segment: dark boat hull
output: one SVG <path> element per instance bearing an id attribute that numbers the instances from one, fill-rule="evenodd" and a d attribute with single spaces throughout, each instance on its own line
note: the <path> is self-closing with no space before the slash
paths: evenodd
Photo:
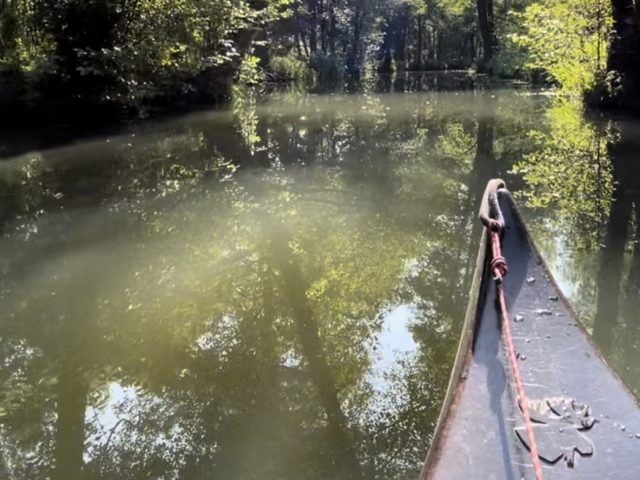
<path id="1" fill-rule="evenodd" d="M 515 347 L 519 355 L 518 362 L 534 424 L 536 442 L 542 458 L 545 479 L 640 479 L 640 410 L 636 399 L 607 365 L 555 283 L 536 249 L 509 193 L 503 190 L 499 194 L 499 201 L 505 220 L 506 228 L 503 238 L 503 253 L 510 267 L 504 283 Z M 445 403 L 422 474 L 423 479 L 443 479 L 516 480 L 535 478 L 522 416 L 513 387 L 511 367 L 504 352 L 499 314 L 495 304 L 496 287 L 489 273 L 490 250 L 485 234 L 481 243 L 467 316 Z"/>

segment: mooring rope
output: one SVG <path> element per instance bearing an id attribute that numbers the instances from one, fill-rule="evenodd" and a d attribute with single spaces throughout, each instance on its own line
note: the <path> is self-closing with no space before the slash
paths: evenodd
<path id="1" fill-rule="evenodd" d="M 542 465 L 539 456 L 526 396 L 519 367 L 517 361 L 513 339 L 510 326 L 509 317 L 504 291 L 503 278 L 508 272 L 507 260 L 502 256 L 500 237 L 504 224 L 495 193 L 492 193 L 489 198 L 490 204 L 500 212 L 497 219 L 492 219 L 487 227 L 489 232 L 492 250 L 491 268 L 493 272 L 500 306 L 502 321 L 502 328 L 506 350 L 512 370 L 520 405 L 524 418 L 535 475 L 536 480 L 543 480 Z"/>

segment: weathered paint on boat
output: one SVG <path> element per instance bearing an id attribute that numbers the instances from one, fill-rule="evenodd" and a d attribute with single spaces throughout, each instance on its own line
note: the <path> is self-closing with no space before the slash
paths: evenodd
<path id="1" fill-rule="evenodd" d="M 640 409 L 636 399 L 606 363 L 556 284 L 536 248 L 509 192 L 499 188 L 498 197 L 506 225 L 501 246 L 510 268 L 504 282 L 513 335 L 539 450 L 543 462 L 545 479 L 640 479 Z M 503 348 L 499 313 L 495 306 L 496 288 L 489 272 L 490 252 L 486 232 L 481 240 L 468 308 L 448 390 L 421 476 L 423 480 L 503 480 L 518 480 L 535 478 L 524 431 L 524 422 L 514 391 L 511 370 Z M 486 193 L 503 185 L 500 181 L 491 181 Z M 487 213 L 485 193 L 482 212 Z"/>

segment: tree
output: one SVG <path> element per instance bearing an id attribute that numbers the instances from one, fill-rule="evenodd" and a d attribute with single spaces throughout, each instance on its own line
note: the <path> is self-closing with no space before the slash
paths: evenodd
<path id="1" fill-rule="evenodd" d="M 493 0 L 477 0 L 477 4 L 478 24 L 483 46 L 483 54 L 482 59 L 478 65 L 478 71 L 485 72 L 491 73 L 492 69 L 492 62 L 497 46 L 497 39 L 495 31 L 495 24 Z"/>
<path id="2" fill-rule="evenodd" d="M 635 6 L 632 0 L 611 0 L 613 24 L 607 66 L 610 73 L 614 75 L 612 88 L 613 92 L 611 101 L 620 107 L 634 109 L 640 108 L 639 90 L 640 80 L 640 11 L 636 2 Z"/>

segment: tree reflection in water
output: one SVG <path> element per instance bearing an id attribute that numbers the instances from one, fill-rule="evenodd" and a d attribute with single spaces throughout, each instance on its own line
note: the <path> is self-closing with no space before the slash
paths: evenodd
<path id="1" fill-rule="evenodd" d="M 586 119 L 580 106 L 556 100 L 547 114 L 547 135 L 537 131 L 532 134 L 541 147 L 517 166 L 531 186 L 525 193 L 533 210 L 528 213 L 544 257 L 551 262 L 552 269 L 605 356 L 636 395 L 640 394 L 640 371 L 637 366 L 640 352 L 640 310 L 639 295 L 640 239 L 638 225 L 640 206 L 640 166 L 637 162 L 639 124 L 629 119 L 619 118 Z"/>
<path id="2" fill-rule="evenodd" d="M 406 478 L 418 475 L 444 394 L 466 305 L 468 282 L 480 230 L 474 216 L 487 178 L 504 175 L 516 188 L 529 186 L 509 172 L 514 159 L 532 155 L 545 147 L 527 133 L 539 128 L 553 139 L 553 126 L 538 124 L 547 100 L 514 92 L 471 92 L 303 97 L 281 95 L 264 102 L 246 102 L 251 114 L 203 113 L 109 140 L 101 139 L 6 160 L 0 173 L 4 193 L 0 263 L 0 315 L 3 394 L 0 398 L 2 466 L 8 478 L 138 479 L 142 478 L 227 479 Z M 381 345 L 391 321 L 412 347 Z M 626 295 L 624 312 L 632 312 L 638 296 Z M 249 130 L 237 125 L 243 118 L 252 121 Z"/>

